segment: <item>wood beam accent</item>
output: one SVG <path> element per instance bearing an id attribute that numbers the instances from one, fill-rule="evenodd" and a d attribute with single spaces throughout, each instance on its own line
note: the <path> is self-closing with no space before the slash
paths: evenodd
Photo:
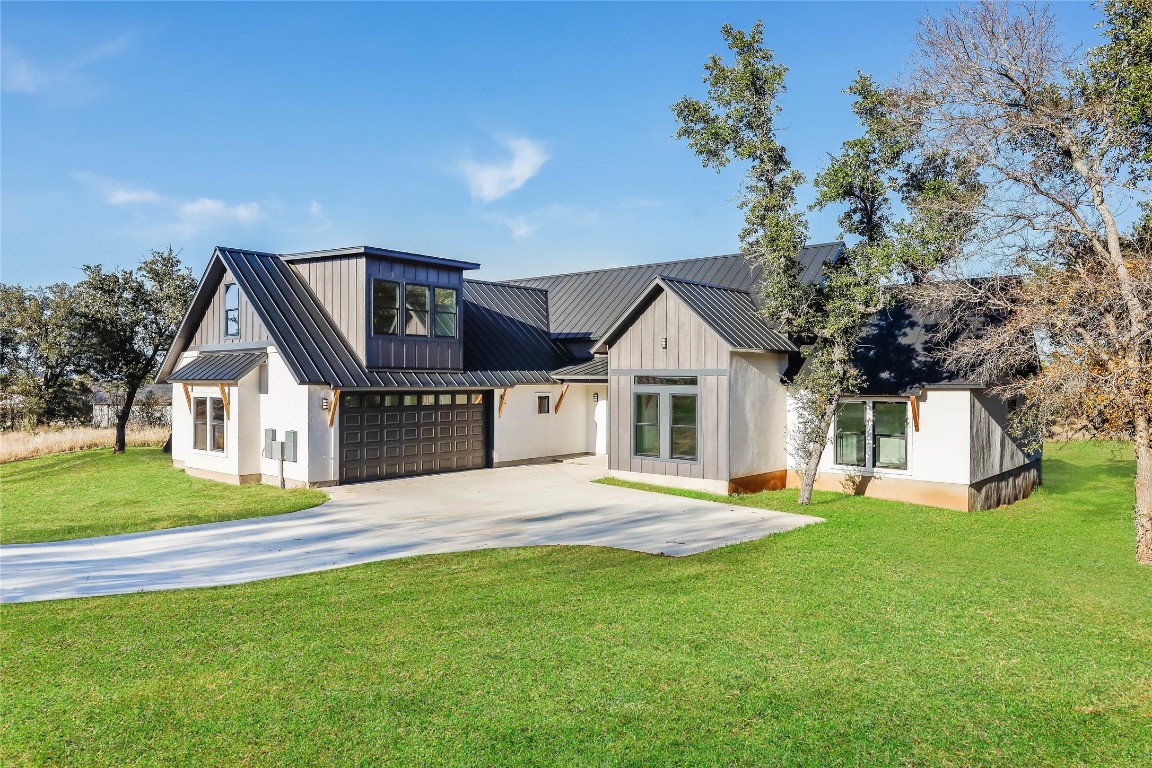
<path id="1" fill-rule="evenodd" d="M 558 413 L 569 389 L 570 384 L 565 383 L 559 397 L 554 408 L 554 413 Z"/>
<path id="2" fill-rule="evenodd" d="M 911 407 L 913 419 L 914 431 L 919 433 L 919 418 L 918 401 L 917 396 L 913 395 L 908 397 Z"/>
<path id="3" fill-rule="evenodd" d="M 340 390 L 335 388 L 332 391 L 332 398 L 330 406 L 328 421 L 328 426 L 331 430 L 333 426 L 339 401 Z"/>
<path id="4" fill-rule="evenodd" d="M 498 411 L 498 418 L 502 416 L 503 412 L 506 402 L 509 388 L 505 387 L 502 391 L 499 402 Z"/>
<path id="5" fill-rule="evenodd" d="M 221 397 L 224 407 L 226 419 L 230 419 L 230 402 L 226 388 L 223 383 L 219 383 L 218 386 Z"/>
<path id="6" fill-rule="evenodd" d="M 185 382 L 182 386 L 183 391 L 187 404 L 190 413 L 192 413 L 193 409 L 192 399 L 189 386 Z"/>

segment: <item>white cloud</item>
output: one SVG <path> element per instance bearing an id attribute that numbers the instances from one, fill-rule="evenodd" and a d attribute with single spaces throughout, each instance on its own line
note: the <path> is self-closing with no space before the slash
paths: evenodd
<path id="1" fill-rule="evenodd" d="M 488 203 L 498 199 L 520 188 L 537 173 L 550 156 L 541 143 L 530 139 L 514 137 L 500 140 L 511 154 L 511 158 L 503 162 L 487 162 L 465 161 L 460 164 L 460 170 L 468 183 L 472 198 L 483 203 Z"/>
<path id="2" fill-rule="evenodd" d="M 101 90 L 100 84 L 88 70 L 94 64 L 118 56 L 127 49 L 130 39 L 129 35 L 123 35 L 85 51 L 67 60 L 46 63 L 34 60 L 17 47 L 5 45 L 0 51 L 0 87 L 3 91 L 33 95 L 50 95 L 65 102 L 76 103 L 87 101 L 99 94 Z"/>
<path id="3" fill-rule="evenodd" d="M 554 204 L 534 211 L 516 215 L 485 214 L 485 218 L 506 227 L 514 239 L 519 240 L 527 239 L 543 228 L 566 227 L 586 227 L 605 222 L 605 217 L 600 211 L 583 209 L 564 205 Z"/>
<path id="4" fill-rule="evenodd" d="M 141 217 L 158 219 L 160 226 L 171 230 L 184 238 L 201 231 L 232 224 L 251 225 L 264 219 L 266 215 L 265 205 L 254 201 L 231 203 L 215 198 L 203 197 L 187 200 L 165 196 L 147 187 L 127 183 L 85 172 L 75 172 L 72 177 L 94 191 L 103 202 L 131 211 Z"/>

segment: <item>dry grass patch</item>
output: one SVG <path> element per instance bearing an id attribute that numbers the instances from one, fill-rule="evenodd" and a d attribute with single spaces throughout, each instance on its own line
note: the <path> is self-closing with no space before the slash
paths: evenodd
<path id="1" fill-rule="evenodd" d="M 0 434 L 0 464 L 31 458 L 77 451 L 113 447 L 115 440 L 115 428 L 104 428 L 78 427 L 77 428 L 47 429 L 35 432 L 14 431 Z M 126 435 L 128 447 L 161 447 L 170 433 L 170 427 L 129 427 Z"/>

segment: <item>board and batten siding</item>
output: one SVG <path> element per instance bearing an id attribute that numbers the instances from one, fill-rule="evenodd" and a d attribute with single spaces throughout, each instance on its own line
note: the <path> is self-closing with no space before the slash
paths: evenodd
<path id="1" fill-rule="evenodd" d="M 456 339 L 438 339 L 434 337 L 375 336 L 371 334 L 372 280 L 377 278 L 434 287 L 448 287 L 456 289 L 459 297 L 462 290 L 462 272 L 458 269 L 373 257 L 349 256 L 293 261 L 292 266 L 308 285 L 338 329 L 367 368 L 431 370 L 462 370 L 463 352 L 459 326 L 463 315 L 458 305 L 458 333 Z"/>
<path id="2" fill-rule="evenodd" d="M 292 267 L 308 286 L 332 320 L 333 324 L 348 342 L 362 362 L 365 358 L 366 320 L 365 298 L 365 258 L 360 256 L 302 260 L 291 262 Z"/>
<path id="3" fill-rule="evenodd" d="M 720 481 L 729 481 L 729 362 L 731 348 L 690 309 L 674 296 L 662 291 L 609 349 L 609 469 L 620 471 Z M 696 375 L 698 380 L 698 461 L 689 463 L 633 456 L 633 377 L 639 372 L 643 375 Z M 667 338 L 667 349 L 661 344 Z"/>
<path id="4" fill-rule="evenodd" d="M 240 333 L 238 337 L 226 337 L 224 325 L 224 302 L 225 286 L 234 282 L 230 273 L 226 271 L 223 279 L 212 298 L 191 341 L 190 348 L 194 349 L 199 346 L 235 343 L 269 342 L 269 335 L 263 323 L 253 309 L 251 304 L 241 289 L 239 296 L 239 327 Z"/>
<path id="5" fill-rule="evenodd" d="M 364 316 L 367 329 L 364 361 L 368 368 L 403 368 L 423 370 L 463 370 L 463 346 L 461 338 L 463 316 L 461 300 L 463 276 L 461 270 L 432 265 L 368 257 L 366 261 L 366 279 L 364 285 L 366 308 Z M 428 286 L 433 289 L 437 287 L 453 288 L 458 292 L 457 337 L 453 339 L 439 339 L 434 337 L 372 336 L 370 323 L 371 303 L 371 281 L 377 278 Z"/>

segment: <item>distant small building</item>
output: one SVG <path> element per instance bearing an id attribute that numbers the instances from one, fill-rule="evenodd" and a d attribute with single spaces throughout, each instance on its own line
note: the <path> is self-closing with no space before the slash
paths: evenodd
<path id="1" fill-rule="evenodd" d="M 147 384 L 140 387 L 133 404 L 129 424 L 141 426 L 169 426 L 171 421 L 172 389 L 169 385 Z M 116 416 L 124 397 L 122 393 L 99 388 L 94 388 L 92 396 L 92 426 L 99 428 L 115 427 L 116 423 Z"/>

